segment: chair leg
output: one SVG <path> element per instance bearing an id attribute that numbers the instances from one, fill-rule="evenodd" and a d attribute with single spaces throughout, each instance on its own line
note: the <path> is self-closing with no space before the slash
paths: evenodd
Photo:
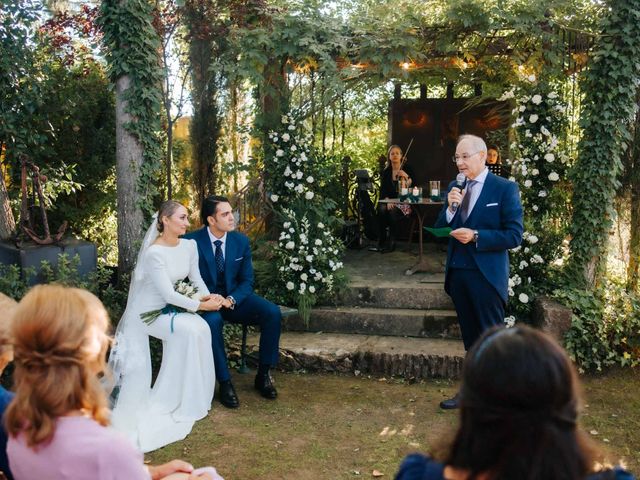
<path id="1" fill-rule="evenodd" d="M 238 373 L 245 374 L 250 372 L 250 370 L 246 365 L 247 347 L 247 337 L 248 325 L 244 324 L 243 325 L 242 337 L 241 350 L 241 354 L 240 365 L 238 369 Z"/>

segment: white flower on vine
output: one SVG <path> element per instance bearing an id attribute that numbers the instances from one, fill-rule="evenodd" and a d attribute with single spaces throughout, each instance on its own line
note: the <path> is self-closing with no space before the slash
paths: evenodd
<path id="1" fill-rule="evenodd" d="M 532 208 L 534 211 L 538 211 L 539 207 L 537 205 L 533 205 Z"/>
<path id="2" fill-rule="evenodd" d="M 306 155 L 303 151 L 300 155 L 300 159 L 303 161 L 306 161 L 307 159 Z"/>
<path id="3" fill-rule="evenodd" d="M 543 259 L 540 255 L 536 254 L 531 258 L 531 262 L 534 263 L 543 263 L 544 260 Z"/>
<path id="4" fill-rule="evenodd" d="M 525 137 L 530 138 L 533 136 L 531 132 L 527 129 L 525 132 Z"/>
<path id="5" fill-rule="evenodd" d="M 303 172 L 299 170 L 297 171 L 296 172 L 294 176 L 298 179 L 302 179 L 303 175 Z"/>
<path id="6" fill-rule="evenodd" d="M 309 200 L 313 199 L 314 195 L 314 192 L 310 191 L 307 191 L 305 195 L 305 197 L 308 201 Z"/>
<path id="7" fill-rule="evenodd" d="M 559 180 L 559 174 L 556 172 L 551 172 L 548 177 L 549 180 L 554 182 Z"/>
<path id="8" fill-rule="evenodd" d="M 542 98 L 541 95 L 537 94 L 535 94 L 531 99 L 532 103 L 536 104 L 534 105 L 538 105 L 542 102 Z"/>
<path id="9" fill-rule="evenodd" d="M 546 155 L 545 153 L 544 159 L 548 162 L 553 162 L 555 159 L 555 157 L 553 153 L 547 153 Z"/>
<path id="10" fill-rule="evenodd" d="M 278 201 L 279 197 L 277 194 L 271 194 L 270 198 L 273 203 L 274 201 L 274 203 Z"/>
<path id="11" fill-rule="evenodd" d="M 514 292 L 512 288 L 509 288 L 508 291 L 508 295 L 510 296 L 514 296 Z"/>
<path id="12" fill-rule="evenodd" d="M 291 149 L 292 152 L 295 152 L 297 149 L 296 145 L 291 145 L 290 149 Z"/>
<path id="13" fill-rule="evenodd" d="M 295 125 L 289 125 L 288 128 L 288 130 L 292 131 L 295 130 Z"/>
<path id="14" fill-rule="evenodd" d="M 300 276 L 300 279 L 304 282 L 306 282 L 308 279 L 308 277 L 306 273 L 302 273 Z"/>
<path id="15" fill-rule="evenodd" d="M 308 289 L 310 293 L 315 293 L 315 289 L 316 290 L 314 286 L 312 284 Z"/>
<path id="16" fill-rule="evenodd" d="M 524 251 L 525 254 L 529 252 L 531 250 L 527 247 L 525 247 L 523 251 Z"/>
<path id="17" fill-rule="evenodd" d="M 525 180 L 524 185 L 526 188 L 530 188 L 532 185 L 532 181 L 530 179 L 526 179 L 528 180 Z"/>
<path id="18" fill-rule="evenodd" d="M 537 114 L 533 114 L 529 116 L 529 122 L 532 123 L 536 123 L 538 119 L 539 118 Z"/>
<path id="19" fill-rule="evenodd" d="M 537 176 L 539 174 L 539 170 L 535 168 L 531 170 L 531 175 L 533 176 Z"/>
<path id="20" fill-rule="evenodd" d="M 539 190 L 538 196 L 542 198 L 546 197 L 547 196 L 547 192 L 545 190 L 541 190 L 540 192 Z"/>
<path id="21" fill-rule="evenodd" d="M 554 92 L 550 92 L 548 95 L 548 98 L 553 99 L 557 98 L 558 96 L 558 94 Z"/>
<path id="22" fill-rule="evenodd" d="M 309 183 L 310 184 L 314 182 L 314 178 L 312 176 L 308 176 L 306 179 L 307 183 Z"/>
<path id="23" fill-rule="evenodd" d="M 516 321 L 515 317 L 512 315 L 513 316 L 505 317 L 504 319 L 504 323 L 506 327 L 507 328 L 511 328 L 515 325 Z"/>
<path id="24" fill-rule="evenodd" d="M 316 246 L 318 246 L 322 245 L 322 240 L 318 239 L 316 239 L 314 243 L 315 243 Z"/>
<path id="25" fill-rule="evenodd" d="M 532 83 L 536 81 L 536 77 L 535 74 L 530 74 L 527 78 L 528 81 Z"/>
<path id="26" fill-rule="evenodd" d="M 521 105 L 518 110 L 521 112 L 524 112 L 526 109 L 527 108 L 523 105 Z"/>
<path id="27" fill-rule="evenodd" d="M 283 141 L 288 142 L 290 139 L 290 135 L 288 133 L 284 133 L 282 136 Z"/>
<path id="28" fill-rule="evenodd" d="M 282 123 L 285 124 L 289 123 L 289 119 L 288 119 L 287 115 L 282 115 L 281 120 Z"/>
<path id="29" fill-rule="evenodd" d="M 278 149 L 276 152 L 276 157 L 282 157 L 284 155 L 284 151 L 282 149 Z"/>
<path id="30" fill-rule="evenodd" d="M 538 242 L 539 240 L 537 236 L 535 235 L 528 235 L 527 240 L 529 243 L 534 244 Z"/>
<path id="31" fill-rule="evenodd" d="M 289 166 L 287 165 L 284 172 L 283 171 L 284 176 L 288 177 L 289 176 L 293 173 L 292 172 Z"/>
<path id="32" fill-rule="evenodd" d="M 522 270 L 528 266 L 528 263 L 524 260 L 522 260 L 519 265 L 519 269 Z"/>
<path id="33" fill-rule="evenodd" d="M 284 222 L 283 224 L 283 228 L 289 228 L 291 225 L 291 223 L 287 221 L 288 222 Z"/>
<path id="34" fill-rule="evenodd" d="M 551 133 L 545 126 L 541 126 L 540 131 L 543 135 L 548 136 L 552 135 L 551 134 Z"/>
<path id="35" fill-rule="evenodd" d="M 325 228 L 325 225 L 321 222 L 318 223 L 318 228 L 323 229 Z"/>
<path id="36" fill-rule="evenodd" d="M 286 243 L 285 248 L 289 250 L 293 250 L 295 247 L 295 243 L 292 241 L 290 241 Z"/>
<path id="37" fill-rule="evenodd" d="M 529 302 L 529 298 L 527 294 L 521 292 L 518 298 L 520 302 L 525 304 Z"/>
<path id="38" fill-rule="evenodd" d="M 306 291 L 306 285 L 305 283 L 301 283 L 299 287 L 299 293 L 302 294 Z"/>
<path id="39" fill-rule="evenodd" d="M 307 255 L 305 258 L 307 262 L 311 263 L 312 262 L 314 257 L 312 256 L 314 255 Z"/>
<path id="40" fill-rule="evenodd" d="M 290 227 L 289 230 L 290 233 L 294 233 L 295 231 L 293 227 Z"/>
<path id="41" fill-rule="evenodd" d="M 288 283 L 287 281 L 286 288 L 289 290 L 293 290 L 295 287 L 294 283 L 290 281 Z"/>

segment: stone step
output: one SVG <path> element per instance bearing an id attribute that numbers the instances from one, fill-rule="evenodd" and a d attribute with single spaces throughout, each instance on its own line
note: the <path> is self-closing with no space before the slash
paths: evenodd
<path id="1" fill-rule="evenodd" d="M 379 376 L 398 376 L 407 379 L 443 378 L 456 379 L 460 377 L 465 352 L 461 340 L 389 337 L 366 335 L 284 332 L 280 340 L 280 360 L 278 368 L 288 371 L 303 370 L 317 372 L 333 372 L 359 375 L 363 374 Z M 250 334 L 248 340 L 249 351 L 257 351 L 259 340 L 258 334 Z"/>
<path id="2" fill-rule="evenodd" d="M 448 310 L 454 308 L 451 298 L 445 293 L 443 281 L 430 281 L 411 279 L 411 281 L 401 282 L 380 280 L 368 283 L 352 282 L 339 293 L 336 303 L 340 305 L 356 307 L 401 308 L 420 309 L 418 310 L 431 309 Z"/>
<path id="3" fill-rule="evenodd" d="M 312 309 L 308 327 L 297 314 L 283 319 L 283 329 L 289 331 L 326 332 L 355 334 L 420 337 L 439 337 L 460 338 L 460 332 L 455 311 L 451 310 L 425 310 L 390 308 L 330 307 L 320 307 Z"/>

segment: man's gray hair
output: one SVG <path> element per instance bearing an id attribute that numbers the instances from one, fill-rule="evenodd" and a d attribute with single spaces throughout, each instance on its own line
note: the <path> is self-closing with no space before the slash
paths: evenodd
<path id="1" fill-rule="evenodd" d="M 458 139 L 457 145 L 464 140 L 470 141 L 474 149 L 479 152 L 482 151 L 487 152 L 487 147 L 485 141 L 481 138 L 475 135 L 469 134 L 462 134 Z"/>

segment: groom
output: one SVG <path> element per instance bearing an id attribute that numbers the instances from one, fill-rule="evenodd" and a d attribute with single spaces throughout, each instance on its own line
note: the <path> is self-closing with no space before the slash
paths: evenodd
<path id="1" fill-rule="evenodd" d="M 272 382 L 269 369 L 277 364 L 281 326 L 281 313 L 278 306 L 253 293 L 253 269 L 248 238 L 243 234 L 234 231 L 235 221 L 231 207 L 226 197 L 212 195 L 204 200 L 201 210 L 201 217 L 204 227 L 188 234 L 183 238 L 194 239 L 198 247 L 200 273 L 210 292 L 221 296 L 223 300 L 219 311 L 212 311 L 200 313 L 211 329 L 214 360 L 216 375 L 219 385 L 219 397 L 222 404 L 229 408 L 237 408 L 239 403 L 228 368 L 223 336 L 223 321 L 260 326 L 259 365 L 254 385 L 263 397 L 274 400 L 277 396 L 277 391 Z"/>

